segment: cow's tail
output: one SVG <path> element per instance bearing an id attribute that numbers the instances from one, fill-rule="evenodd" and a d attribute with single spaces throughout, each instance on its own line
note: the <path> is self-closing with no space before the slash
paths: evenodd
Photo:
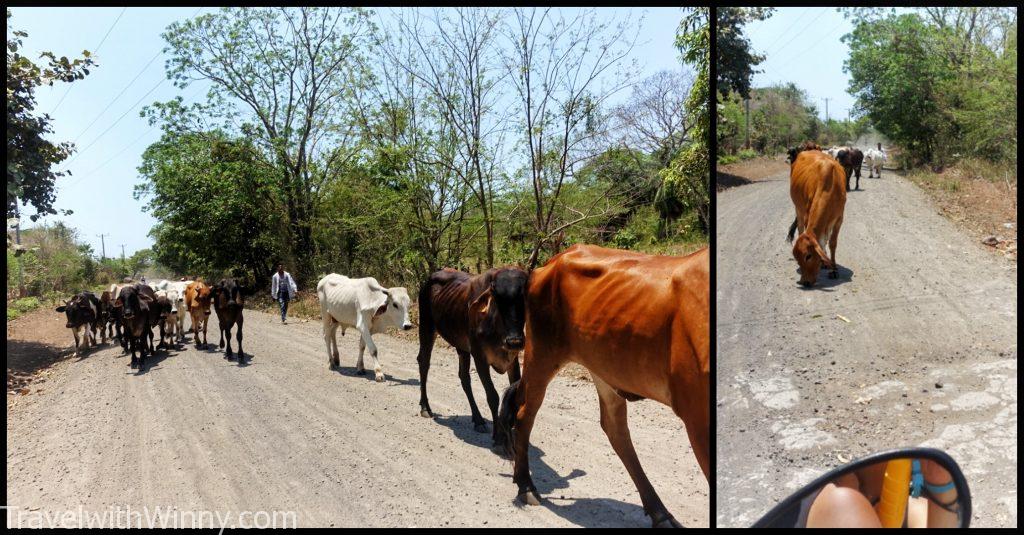
<path id="1" fill-rule="evenodd" d="M 502 432 L 501 434 L 505 439 L 505 447 L 507 452 L 513 457 L 515 456 L 515 448 L 514 431 L 518 406 L 517 399 L 520 386 L 522 381 L 513 382 L 504 392 L 500 404 L 496 424 Z"/>
<path id="2" fill-rule="evenodd" d="M 435 335 L 435 326 L 432 312 L 431 295 L 431 280 L 428 278 L 421 287 L 418 298 L 419 310 L 419 329 L 420 355 L 430 355 L 433 346 Z"/>
<path id="3" fill-rule="evenodd" d="M 798 223 L 798 221 L 795 217 L 794 220 L 789 229 L 787 237 L 787 242 L 792 243 L 794 239 Z"/>

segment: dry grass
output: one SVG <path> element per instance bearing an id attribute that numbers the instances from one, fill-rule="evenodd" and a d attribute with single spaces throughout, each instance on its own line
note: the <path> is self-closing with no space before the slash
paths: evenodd
<path id="1" fill-rule="evenodd" d="M 1016 261 L 1017 231 L 1016 203 L 1017 183 L 1015 170 L 1011 167 L 1001 166 L 978 160 L 965 160 L 951 167 L 938 171 L 927 169 L 915 169 L 904 175 L 924 190 L 938 205 L 942 214 L 966 230 L 979 241 L 994 235 L 999 242 L 992 248 L 1009 259 Z"/>

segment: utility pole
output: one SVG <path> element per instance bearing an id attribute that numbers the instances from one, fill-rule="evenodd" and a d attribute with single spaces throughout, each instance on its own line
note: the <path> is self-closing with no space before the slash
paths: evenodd
<path id="1" fill-rule="evenodd" d="M 102 251 L 101 256 L 101 260 L 105 260 L 105 244 L 104 237 L 110 234 L 101 234 L 97 236 L 101 238 L 101 249 Z"/>
<path id="2" fill-rule="evenodd" d="M 826 111 L 826 123 L 828 123 L 829 119 L 828 101 L 831 99 L 827 98 L 824 98 Z"/>
<path id="3" fill-rule="evenodd" d="M 750 101 L 748 97 L 745 101 L 745 139 L 745 148 L 749 150 L 750 148 L 749 130 L 750 116 Z"/>
<path id="4" fill-rule="evenodd" d="M 127 267 L 125 257 L 125 251 L 124 253 L 125 244 L 120 244 L 120 245 L 122 252 L 121 258 L 122 262 L 122 268 L 124 272 L 127 272 Z"/>

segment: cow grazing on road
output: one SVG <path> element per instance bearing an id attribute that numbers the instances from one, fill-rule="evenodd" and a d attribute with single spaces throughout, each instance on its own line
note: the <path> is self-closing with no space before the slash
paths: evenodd
<path id="1" fill-rule="evenodd" d="M 131 353 L 131 368 L 143 368 L 146 354 L 155 352 L 152 327 L 160 324 L 161 318 L 161 309 L 157 302 L 155 293 L 150 286 L 140 283 L 122 288 L 115 303 L 115 307 L 120 308 L 122 316 L 124 337 L 128 339 L 129 348 Z M 138 351 L 139 357 L 135 357 Z"/>
<path id="2" fill-rule="evenodd" d="M 648 398 L 669 406 L 684 423 L 695 456 L 706 477 L 710 478 L 710 319 L 709 252 L 707 247 L 684 257 L 656 256 L 589 245 L 574 245 L 531 274 L 527 294 L 526 342 L 521 380 L 504 392 L 498 423 L 503 426 L 514 460 L 513 481 L 517 484 L 519 502 L 536 505 L 541 501 L 530 475 L 528 451 L 531 430 L 550 381 L 566 363 L 576 362 L 590 371 L 599 395 L 601 426 L 639 491 L 644 509 L 656 527 L 681 527 L 665 507 L 643 471 L 631 441 L 627 421 L 627 402 Z M 673 451 L 683 452 L 682 444 L 663 444 Z"/>
<path id="3" fill-rule="evenodd" d="M 881 148 L 880 142 L 878 145 L 879 149 L 869 149 L 865 154 L 865 159 L 869 167 L 869 178 L 877 178 L 881 178 L 882 165 L 887 161 L 887 155 Z M 875 175 L 877 172 L 877 177 Z"/>
<path id="4" fill-rule="evenodd" d="M 336 331 L 340 325 L 343 336 L 347 328 L 355 328 L 360 334 L 360 348 L 356 368 L 358 374 L 365 374 L 363 357 L 365 349 L 369 348 L 373 363 L 376 382 L 384 381 L 385 375 L 379 360 L 378 349 L 372 338 L 372 334 L 383 332 L 390 327 L 406 330 L 412 329 L 408 313 L 411 301 L 406 289 L 401 287 L 383 288 L 374 277 L 354 279 L 333 273 L 322 278 L 317 284 L 317 294 L 320 305 L 324 339 L 331 370 L 340 367 L 340 358 L 337 346 Z"/>
<path id="5" fill-rule="evenodd" d="M 81 350 L 96 345 L 96 331 L 100 330 L 104 344 L 106 340 L 106 336 L 101 323 L 101 302 L 92 292 L 84 291 L 65 301 L 63 305 L 57 307 L 56 312 L 65 314 L 67 319 L 66 326 L 72 331 L 75 341 L 75 356 L 79 354 Z"/>
<path id="6" fill-rule="evenodd" d="M 243 289 L 234 279 L 229 278 L 222 280 L 216 285 L 211 288 L 214 306 L 218 319 L 220 335 L 219 348 L 225 348 L 225 338 L 226 340 L 226 358 L 230 360 L 233 356 L 231 344 L 231 330 L 237 323 L 238 360 L 240 364 L 245 364 L 245 356 L 242 348 L 243 332 L 243 310 L 244 306 Z"/>
<path id="7" fill-rule="evenodd" d="M 128 352 L 128 343 L 127 339 L 123 334 L 123 316 L 121 308 L 114 306 L 114 302 L 120 295 L 121 290 L 126 287 L 131 286 L 131 284 L 111 284 L 108 290 L 111 296 L 111 304 L 110 315 L 113 321 L 116 334 L 115 336 L 119 341 L 124 351 Z"/>
<path id="8" fill-rule="evenodd" d="M 207 335 L 208 322 L 211 313 L 210 310 L 212 299 L 212 289 L 201 280 L 196 280 L 186 286 L 185 295 L 185 305 L 191 317 L 192 327 L 196 347 L 200 348 L 204 347 L 208 344 Z M 202 333 L 202 342 L 200 342 L 200 333 Z"/>
<path id="9" fill-rule="evenodd" d="M 433 273 L 423 285 L 419 294 L 420 321 L 419 332 L 420 349 L 418 356 L 421 396 L 421 416 L 433 417 L 427 395 L 427 380 L 434 341 L 437 334 L 454 347 L 459 357 L 459 377 L 471 409 L 474 428 L 477 432 L 486 432 L 486 425 L 475 402 L 470 382 L 470 360 L 471 356 L 487 396 L 493 422 L 497 421 L 499 398 L 490 376 L 490 368 L 500 374 L 509 373 L 510 384 L 520 379 L 520 369 L 518 355 L 524 349 L 525 299 L 528 274 L 520 268 L 495 268 L 477 276 L 447 268 Z M 495 425 L 492 434 L 493 444 L 500 446 L 506 443 L 499 426 Z"/>
<path id="10" fill-rule="evenodd" d="M 800 266 L 801 273 L 800 284 L 806 287 L 814 286 L 822 264 L 830 269 L 830 278 L 838 278 L 838 268 L 835 262 L 835 253 L 846 200 L 845 173 L 839 162 L 820 153 L 804 152 L 799 155 L 791 169 L 791 197 L 797 215 L 789 230 L 788 241 L 793 242 L 794 235 L 800 231 L 793 248 L 793 254 Z M 831 252 L 831 257 L 825 255 L 826 239 Z"/>

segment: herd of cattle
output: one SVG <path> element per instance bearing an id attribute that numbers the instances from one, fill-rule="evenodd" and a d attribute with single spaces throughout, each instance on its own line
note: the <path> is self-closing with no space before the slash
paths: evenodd
<path id="1" fill-rule="evenodd" d="M 432 274 L 419 289 L 419 335 L 420 415 L 433 417 L 427 397 L 427 378 L 435 338 L 438 334 L 454 347 L 459 359 L 458 374 L 471 409 L 475 430 L 488 431 L 474 399 L 470 382 L 471 358 L 486 393 L 492 419 L 494 445 L 512 456 L 519 501 L 538 505 L 540 498 L 530 476 L 527 453 L 530 433 L 548 385 L 560 369 L 572 361 L 589 369 L 598 392 L 601 427 L 636 485 L 644 508 L 655 526 L 680 526 L 661 501 L 641 467 L 630 438 L 625 403 L 647 398 L 667 405 L 683 421 L 696 458 L 706 478 L 710 471 L 710 321 L 709 253 L 707 247 L 685 257 L 657 256 L 587 245 L 574 245 L 530 273 L 510 266 L 475 275 L 447 268 Z M 184 341 L 184 316 L 190 315 L 197 348 L 206 344 L 206 328 L 211 306 L 219 318 L 222 348 L 227 338 L 226 358 L 231 358 L 230 330 L 237 323 L 238 361 L 245 362 L 242 350 L 243 296 L 253 292 L 230 278 L 213 285 L 197 281 L 162 281 L 153 286 L 139 283 L 112 286 L 98 297 L 90 292 L 80 292 L 56 310 L 66 314 L 78 348 L 80 331 L 84 329 L 86 347 L 98 329 L 105 343 L 108 330 L 132 356 L 131 367 L 143 367 L 145 357 L 169 342 Z M 384 288 L 373 278 L 354 279 L 330 273 L 317 284 L 329 368 L 340 366 L 336 330 L 356 330 L 361 340 L 356 372 L 364 374 L 363 353 L 369 348 L 377 381 L 385 379 L 372 336 L 390 327 L 411 330 L 409 294 L 405 288 Z M 491 370 L 509 376 L 510 384 L 500 399 L 489 374 Z M 153 327 L 159 327 L 160 345 L 154 346 Z"/>
<path id="2" fill-rule="evenodd" d="M 816 282 L 817 276 L 822 266 L 829 268 L 829 278 L 838 279 L 838 266 L 835 260 L 836 249 L 846 201 L 846 192 L 850 190 L 850 177 L 856 176 L 855 189 L 859 190 L 860 169 L 865 160 L 869 167 L 869 178 L 881 177 L 882 164 L 886 161 L 887 157 L 879 142 L 877 149 L 870 149 L 865 153 L 854 147 L 834 147 L 825 149 L 809 141 L 800 146 L 789 149 L 787 161 L 791 164 L 790 179 L 790 191 L 796 214 L 787 236 L 788 241 L 792 243 L 796 237 L 792 253 L 800 267 L 800 285 L 811 288 Z M 826 241 L 829 249 L 829 255 L 825 254 Z"/>
<path id="3" fill-rule="evenodd" d="M 143 283 L 113 284 L 99 296 L 89 291 L 79 292 L 55 310 L 66 315 L 68 327 L 74 335 L 76 352 L 96 344 L 96 332 L 100 333 L 102 343 L 106 343 L 108 337 L 117 339 L 125 352 L 131 352 L 131 368 L 143 368 L 146 354 L 154 354 L 157 348 L 166 348 L 174 343 L 184 341 L 186 315 L 191 315 L 192 325 L 196 347 L 208 346 L 207 325 L 212 305 L 217 314 L 221 332 L 220 348 L 227 346 L 226 357 L 233 358 L 230 336 L 231 330 L 237 323 L 238 358 L 241 363 L 245 362 L 242 350 L 243 298 L 244 288 L 231 278 L 221 280 L 217 285 L 209 285 L 201 281 L 162 281 L 152 286 Z M 159 328 L 160 342 L 154 346 L 154 326 Z"/>

